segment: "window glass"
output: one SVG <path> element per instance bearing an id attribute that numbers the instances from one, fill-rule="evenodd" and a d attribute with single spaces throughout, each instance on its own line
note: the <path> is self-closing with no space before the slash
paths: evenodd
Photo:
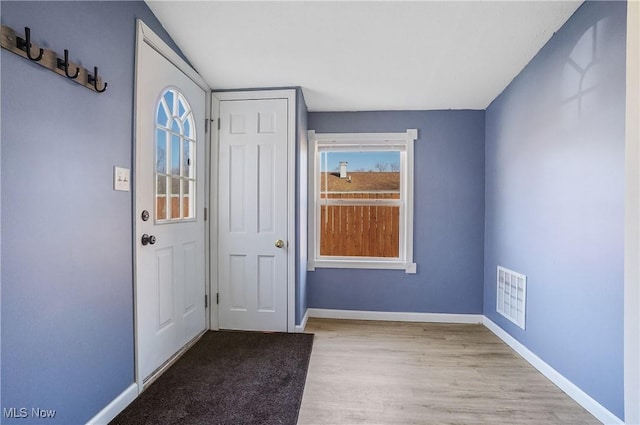
<path id="1" fill-rule="evenodd" d="M 157 109 L 157 115 L 156 122 L 158 126 L 163 126 L 168 127 L 169 123 L 169 115 L 167 111 L 167 107 L 165 103 L 164 102 L 160 102 L 160 104 Z"/>
<path id="2" fill-rule="evenodd" d="M 320 152 L 320 232 L 320 256 L 372 257 L 385 257 L 398 258 L 400 237 L 399 202 L 401 195 L 400 151 L 388 150 L 381 151 L 371 150 L 367 151 L 327 150 Z M 391 201 L 381 205 L 380 200 Z"/>
<path id="3" fill-rule="evenodd" d="M 156 221 L 170 221 L 195 218 L 195 159 L 195 138 L 192 111 L 185 97 L 174 89 L 168 89 L 162 95 L 158 103 L 156 117 L 155 158 L 156 164 L 155 171 Z"/>
<path id="4" fill-rule="evenodd" d="M 179 135 L 172 134 L 171 139 L 171 175 L 180 175 L 180 152 L 181 140 Z"/>
<path id="5" fill-rule="evenodd" d="M 167 133 L 161 129 L 156 129 L 156 172 L 159 174 L 166 174 L 167 166 L 167 154 L 166 156 L 167 148 L 166 150 L 167 142 Z"/>
<path id="6" fill-rule="evenodd" d="M 174 91 L 172 90 L 166 90 L 163 97 L 169 110 L 169 111 L 173 111 L 174 107 Z"/>
<path id="7" fill-rule="evenodd" d="M 190 115 L 184 122 L 184 133 L 183 131 L 184 136 L 188 138 L 192 138 L 191 132 L 192 124 L 192 118 Z"/>
<path id="8" fill-rule="evenodd" d="M 157 175 L 156 182 L 156 192 L 157 190 L 156 199 L 156 216 L 157 220 L 165 220 L 167 217 L 167 182 L 166 184 L 167 177 L 161 175 Z"/>
<path id="9" fill-rule="evenodd" d="M 192 153 L 195 146 L 193 142 L 186 140 L 183 143 L 183 171 L 182 176 L 187 177 L 193 177 L 193 172 L 194 166 L 193 168 Z"/>
<path id="10" fill-rule="evenodd" d="M 180 127 L 179 121 L 176 119 L 175 118 L 172 122 L 171 129 L 174 133 L 179 135 L 182 134 L 182 130 Z"/>

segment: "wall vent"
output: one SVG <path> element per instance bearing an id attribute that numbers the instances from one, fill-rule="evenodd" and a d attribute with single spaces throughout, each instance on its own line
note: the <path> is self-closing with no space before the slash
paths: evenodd
<path id="1" fill-rule="evenodd" d="M 497 266 L 497 297 L 496 308 L 498 312 L 521 328 L 525 330 L 526 293 L 526 276 L 500 266 Z"/>

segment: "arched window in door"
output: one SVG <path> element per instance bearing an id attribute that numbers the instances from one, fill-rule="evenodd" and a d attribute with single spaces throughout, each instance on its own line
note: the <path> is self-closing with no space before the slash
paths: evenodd
<path id="1" fill-rule="evenodd" d="M 156 203 L 155 218 L 156 222 L 190 219 L 195 217 L 195 191 L 196 180 L 195 165 L 196 161 L 195 134 L 192 109 L 186 99 L 178 90 L 171 88 L 164 91 L 158 102 L 156 117 L 155 164 L 155 187 Z"/>

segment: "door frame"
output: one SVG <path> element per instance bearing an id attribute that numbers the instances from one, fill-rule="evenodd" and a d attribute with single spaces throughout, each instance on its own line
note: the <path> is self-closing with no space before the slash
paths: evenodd
<path id="1" fill-rule="evenodd" d="M 267 89 L 263 90 L 255 90 L 212 92 L 211 107 L 213 123 L 220 123 L 220 101 L 245 100 L 278 99 L 287 99 L 287 118 L 288 122 L 287 135 L 287 183 L 288 187 L 287 194 L 287 239 L 288 243 L 287 256 L 287 332 L 292 333 L 296 331 L 295 326 L 295 266 L 297 242 L 295 227 L 296 161 L 296 89 Z M 219 293 L 218 264 L 217 223 L 218 199 L 218 177 L 217 172 L 211 172 L 211 191 L 210 195 L 212 216 L 215 220 L 211 220 L 210 229 L 211 240 L 216 241 L 214 250 L 210 251 L 209 259 L 211 270 L 211 294 Z M 216 164 L 215 170 L 219 170 L 219 131 L 212 131 L 211 164 Z M 218 305 L 212 302 L 210 312 L 211 329 L 219 329 L 219 316 Z"/>
<path id="2" fill-rule="evenodd" d="M 630 0 L 627 4 L 626 99 L 625 159 L 625 210 L 624 291 L 624 408 L 625 414 L 624 421 L 629 424 L 640 423 L 640 227 L 640 123 L 637 118 L 640 111 L 640 3 Z"/>
<path id="3" fill-rule="evenodd" d="M 136 163 L 137 159 L 136 152 L 137 143 L 140 138 L 140 129 L 137 110 L 138 98 L 138 70 L 139 52 L 144 43 L 148 45 L 177 68 L 201 88 L 205 93 L 205 118 L 208 122 L 211 112 L 210 107 L 211 89 L 202 77 L 148 26 L 140 19 L 136 19 L 136 36 L 134 90 L 134 129 L 132 169 L 132 221 L 133 233 L 132 237 L 134 302 L 134 373 L 139 395 L 144 389 L 144 376 L 141 376 L 140 359 L 139 353 L 140 349 L 138 314 L 138 293 L 136 247 L 138 242 L 136 237 L 137 233 L 136 200 Z M 209 191 L 210 170 L 209 157 L 211 132 L 207 122 L 202 140 L 205 145 L 204 154 L 205 175 L 204 180 L 204 203 L 205 209 L 209 209 Z M 205 215 L 204 232 L 205 294 L 210 300 L 211 290 L 209 276 L 209 266 L 208 262 L 210 241 L 209 236 L 210 221 Z M 189 347 L 185 347 L 174 356 L 169 363 L 163 366 L 163 371 Z M 205 330 L 210 328 L 209 315 L 205 307 Z"/>

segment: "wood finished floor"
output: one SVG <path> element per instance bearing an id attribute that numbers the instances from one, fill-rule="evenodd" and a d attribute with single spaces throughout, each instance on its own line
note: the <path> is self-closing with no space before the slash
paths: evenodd
<path id="1" fill-rule="evenodd" d="M 321 319 L 310 319 L 304 331 L 316 334 L 297 425 L 341 424 L 510 424 L 573 424 L 577 425 L 600 424 L 596 419 L 537 371 L 482 325 L 349 321 Z"/>

